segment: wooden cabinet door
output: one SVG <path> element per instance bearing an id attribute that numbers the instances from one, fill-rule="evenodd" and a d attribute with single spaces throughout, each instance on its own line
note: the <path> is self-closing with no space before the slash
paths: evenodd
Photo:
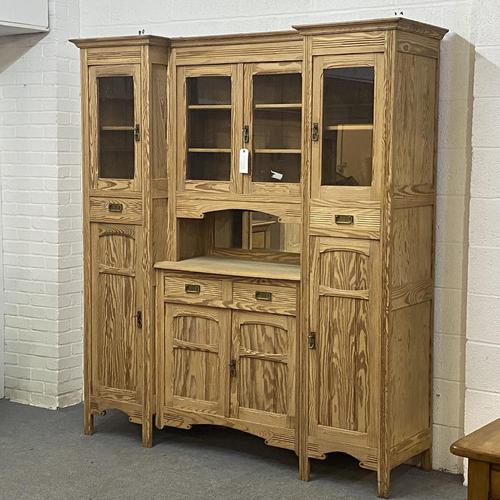
<path id="1" fill-rule="evenodd" d="M 176 409 L 223 416 L 227 414 L 228 378 L 228 355 L 231 311 L 207 307 L 165 303 L 165 330 L 163 336 L 163 345 L 159 345 L 163 352 L 163 396 L 164 406 Z"/>
<path id="2" fill-rule="evenodd" d="M 140 64 L 125 65 L 95 66 L 89 68 L 89 102 L 88 123 L 89 136 L 90 188 L 94 190 L 118 192 L 123 191 L 141 191 L 141 95 Z"/>
<path id="3" fill-rule="evenodd" d="M 353 240 L 342 238 L 312 238 L 311 253 L 311 264 L 310 327 L 312 332 L 309 347 L 309 401 L 310 442 L 323 453 L 330 451 L 346 451 L 356 456 L 357 447 L 365 449 L 376 444 L 378 362 L 380 337 L 380 314 L 376 314 L 380 303 L 378 295 L 380 289 L 379 266 L 379 241 Z M 349 449 L 342 448 L 342 443 L 352 445 Z"/>
<path id="4" fill-rule="evenodd" d="M 265 313 L 234 311 L 232 322 L 231 416 L 245 421 L 281 427 L 291 428 L 294 424 L 295 406 L 295 341 L 296 323 L 295 317 Z"/>
<path id="5" fill-rule="evenodd" d="M 91 228 L 91 266 L 92 270 L 91 299 L 91 347 L 92 395 L 121 401 L 138 403 L 142 401 L 143 371 L 142 295 L 141 263 L 142 251 L 142 227 L 134 225 L 99 223 L 92 223 Z"/>
<path id="6" fill-rule="evenodd" d="M 248 174 L 242 174 L 244 178 L 244 192 L 248 194 L 280 196 L 289 200 L 290 196 L 299 198 L 300 194 L 302 138 L 302 79 L 300 62 L 262 63 L 246 64 L 244 68 L 244 146 L 250 153 L 250 168 Z"/>
<path id="7" fill-rule="evenodd" d="M 350 54 L 334 56 L 316 56 L 313 61 L 312 151 L 311 176 L 311 196 L 313 200 L 318 199 L 330 202 L 341 200 L 371 201 L 380 199 L 384 160 L 384 84 L 384 54 Z"/>
<path id="8" fill-rule="evenodd" d="M 224 193 L 241 191 L 241 175 L 237 173 L 242 125 L 241 97 L 242 89 L 240 73 L 242 65 L 211 65 L 194 67 L 179 67 L 177 71 L 177 143 L 178 191 L 204 192 L 208 193 L 219 192 Z"/>

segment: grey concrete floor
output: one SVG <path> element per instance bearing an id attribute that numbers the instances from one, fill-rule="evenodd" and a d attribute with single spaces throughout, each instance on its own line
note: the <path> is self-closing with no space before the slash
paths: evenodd
<path id="1" fill-rule="evenodd" d="M 374 472 L 360 469 L 354 459 L 334 453 L 324 461 L 312 461 L 311 481 L 307 483 L 297 480 L 297 460 L 292 452 L 266 446 L 261 439 L 228 429 L 200 425 L 188 431 L 173 429 L 155 430 L 153 449 L 145 449 L 140 446 L 140 427 L 129 423 L 127 417 L 119 412 L 109 412 L 105 417 L 96 417 L 95 434 L 90 437 L 82 435 L 82 409 L 81 405 L 57 411 L 44 410 L 0 400 L 0 498 L 9 500 L 32 499 L 169 499 L 267 499 L 376 499 L 376 476 Z M 400 466 L 392 474 L 392 499 L 465 499 L 466 493 L 461 477 L 439 472 L 424 472 L 415 467 Z"/>

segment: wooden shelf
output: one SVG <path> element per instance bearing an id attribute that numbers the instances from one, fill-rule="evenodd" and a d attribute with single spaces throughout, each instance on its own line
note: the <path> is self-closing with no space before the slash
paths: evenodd
<path id="1" fill-rule="evenodd" d="M 301 149 L 255 149 L 254 152 L 258 154 L 301 154 Z"/>
<path id="2" fill-rule="evenodd" d="M 231 149 L 229 148 L 188 148 L 188 152 L 193 153 L 231 153 Z"/>
<path id="3" fill-rule="evenodd" d="M 206 274 L 254 278 L 277 279 L 296 281 L 300 281 L 300 269 L 299 265 L 287 264 L 263 261 L 252 261 L 227 257 L 209 256 L 197 257 L 180 261 L 165 261 L 156 263 L 154 268 L 178 271 L 194 272 Z"/>
<path id="4" fill-rule="evenodd" d="M 102 126 L 99 128 L 103 131 L 134 131 L 135 127 L 133 126 Z"/>
<path id="5" fill-rule="evenodd" d="M 341 124 L 337 125 L 333 125 L 327 126 L 326 125 L 325 130 L 373 130 L 373 124 Z"/>
<path id="6" fill-rule="evenodd" d="M 188 109 L 191 110 L 230 110 L 232 106 L 229 104 L 197 104 L 195 105 L 188 105 Z"/>
<path id="7" fill-rule="evenodd" d="M 270 109 L 268 110 L 285 109 L 300 110 L 302 107 L 301 103 L 277 103 L 275 104 L 271 103 L 267 103 L 265 104 L 255 104 L 254 107 L 256 109 L 265 109 L 263 110 Z"/>

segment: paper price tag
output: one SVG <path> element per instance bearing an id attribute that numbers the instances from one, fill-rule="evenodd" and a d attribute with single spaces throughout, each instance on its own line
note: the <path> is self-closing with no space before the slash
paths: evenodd
<path id="1" fill-rule="evenodd" d="M 244 174 L 248 174 L 249 169 L 248 171 L 249 165 L 248 167 L 249 161 L 249 150 L 244 148 L 240 149 L 239 170 L 240 173 Z"/>

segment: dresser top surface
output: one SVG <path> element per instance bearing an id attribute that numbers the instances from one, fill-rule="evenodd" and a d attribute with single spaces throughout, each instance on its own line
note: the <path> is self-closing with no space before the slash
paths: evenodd
<path id="1" fill-rule="evenodd" d="M 211 256 L 204 256 L 178 261 L 163 261 L 155 264 L 155 268 L 160 269 L 211 274 L 249 278 L 258 278 L 284 280 L 295 281 L 300 281 L 300 267 L 297 265 L 262 261 L 255 261 L 225 257 Z"/>
<path id="2" fill-rule="evenodd" d="M 451 451 L 456 455 L 482 461 L 500 464 L 500 418 L 492 422 L 464 437 L 455 442 L 451 447 Z"/>

